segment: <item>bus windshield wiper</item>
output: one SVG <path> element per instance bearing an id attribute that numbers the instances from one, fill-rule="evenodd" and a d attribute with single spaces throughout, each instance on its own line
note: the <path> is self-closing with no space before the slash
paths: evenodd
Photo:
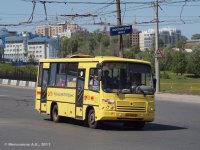
<path id="1" fill-rule="evenodd" d="M 121 94 L 125 94 L 130 93 L 130 90 L 128 89 L 120 89 L 117 91 L 117 95 Z"/>
<path id="2" fill-rule="evenodd" d="M 143 89 L 139 86 L 135 87 L 138 88 L 143 94 L 145 98 L 146 94 Z"/>

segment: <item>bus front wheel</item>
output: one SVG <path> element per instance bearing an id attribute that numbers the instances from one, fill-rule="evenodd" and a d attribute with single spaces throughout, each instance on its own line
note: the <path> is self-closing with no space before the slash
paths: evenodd
<path id="1" fill-rule="evenodd" d="M 53 105 L 51 112 L 51 120 L 55 122 L 60 122 L 60 118 L 61 119 L 59 115 L 58 114 L 58 107 L 56 103 L 55 105 Z"/>
<path id="2" fill-rule="evenodd" d="M 95 120 L 95 113 L 94 109 L 90 109 L 88 113 L 87 120 L 88 125 L 89 127 L 94 129 L 98 128 L 99 124 L 99 122 Z"/>

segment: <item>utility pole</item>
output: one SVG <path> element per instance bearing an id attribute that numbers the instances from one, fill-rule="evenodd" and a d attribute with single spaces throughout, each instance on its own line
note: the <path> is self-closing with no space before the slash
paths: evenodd
<path id="1" fill-rule="evenodd" d="M 44 45 L 45 50 L 44 53 L 45 51 L 44 55 L 45 53 L 44 57 L 46 60 L 47 56 L 47 40 L 45 38 L 45 42 Z"/>
<path id="2" fill-rule="evenodd" d="M 120 4 L 120 0 L 116 0 L 117 15 L 117 26 L 121 26 L 122 25 L 121 20 L 121 13 Z M 118 35 L 119 49 L 119 57 L 123 57 L 123 39 L 122 35 Z"/>
<path id="3" fill-rule="evenodd" d="M 158 51 L 159 47 L 159 24 L 158 9 L 158 0 L 155 0 L 155 7 L 154 5 L 155 9 L 155 20 L 156 24 L 155 31 L 155 55 L 157 51 Z M 155 67 L 156 83 L 156 93 L 159 93 L 160 91 L 160 69 L 159 58 L 155 56 Z"/>

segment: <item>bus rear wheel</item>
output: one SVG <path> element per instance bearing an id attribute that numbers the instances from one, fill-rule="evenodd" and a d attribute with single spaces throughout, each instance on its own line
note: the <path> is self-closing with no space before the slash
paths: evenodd
<path id="1" fill-rule="evenodd" d="M 87 119 L 87 123 L 89 127 L 95 129 L 99 127 L 99 122 L 95 120 L 95 113 L 94 109 L 90 109 L 88 113 Z"/>
<path id="2" fill-rule="evenodd" d="M 60 122 L 61 118 L 58 114 L 58 107 L 56 103 L 55 105 L 53 105 L 51 112 L 51 120 L 55 122 Z"/>

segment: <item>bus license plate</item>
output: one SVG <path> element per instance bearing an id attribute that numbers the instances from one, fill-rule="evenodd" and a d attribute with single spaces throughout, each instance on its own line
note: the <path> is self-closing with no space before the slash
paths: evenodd
<path id="1" fill-rule="evenodd" d="M 137 117 L 137 114 L 126 114 L 126 117 Z"/>

